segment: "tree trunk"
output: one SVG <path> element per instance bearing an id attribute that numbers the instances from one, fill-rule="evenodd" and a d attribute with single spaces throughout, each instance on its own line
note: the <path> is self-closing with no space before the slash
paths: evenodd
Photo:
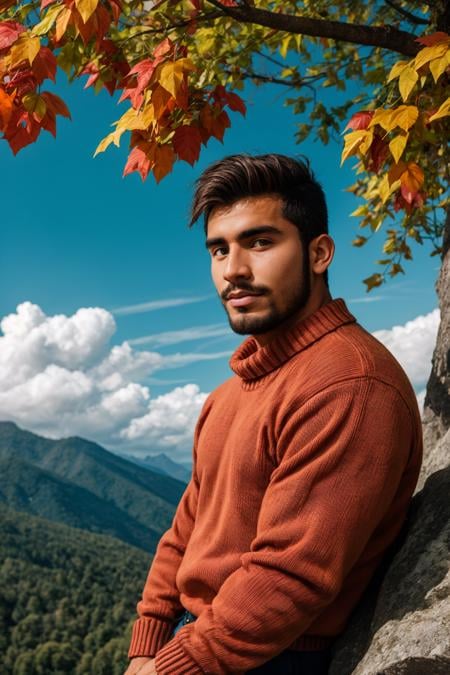
<path id="1" fill-rule="evenodd" d="M 440 325 L 432 361 L 432 370 L 427 386 L 424 408 L 423 420 L 425 448 L 425 456 L 432 451 L 438 440 L 444 436 L 450 427 L 450 206 L 447 211 L 443 240 L 442 264 L 438 281 L 436 285 L 436 289 L 439 300 L 440 314 Z"/>

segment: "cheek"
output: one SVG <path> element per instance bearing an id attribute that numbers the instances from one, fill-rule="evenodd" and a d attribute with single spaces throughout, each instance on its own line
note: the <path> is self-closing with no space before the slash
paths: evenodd
<path id="1" fill-rule="evenodd" d="M 298 282 L 301 271 L 302 261 L 301 252 L 295 249 L 285 247 L 268 251 L 256 261 L 253 267 L 256 282 L 266 285 L 272 289 L 275 294 L 284 294 L 293 288 L 298 286 Z"/>

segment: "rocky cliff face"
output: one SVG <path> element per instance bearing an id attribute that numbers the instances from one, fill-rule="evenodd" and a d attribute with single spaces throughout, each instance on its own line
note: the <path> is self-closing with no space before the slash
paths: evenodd
<path id="1" fill-rule="evenodd" d="M 450 336 L 450 211 L 447 217 L 442 266 L 437 288 L 441 313 L 441 322 L 428 386 L 423 419 L 425 448 L 423 464 L 408 520 L 399 539 L 356 610 L 348 627 L 336 645 L 329 675 L 450 675 Z"/>

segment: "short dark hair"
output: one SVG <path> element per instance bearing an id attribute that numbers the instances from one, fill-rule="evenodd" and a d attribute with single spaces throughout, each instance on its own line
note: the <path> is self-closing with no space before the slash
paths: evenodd
<path id="1" fill-rule="evenodd" d="M 267 194 L 272 194 L 281 197 L 283 203 L 282 216 L 297 226 L 302 244 L 306 249 L 311 241 L 321 234 L 328 233 L 328 212 L 324 193 L 321 185 L 316 181 L 307 158 L 298 159 L 279 154 L 250 155 L 245 153 L 228 156 L 210 165 L 197 180 L 191 210 L 190 228 L 203 213 L 206 232 L 209 217 L 213 209 L 220 206 L 228 206 L 242 199 Z M 327 270 L 324 275 L 324 281 L 328 284 Z"/>

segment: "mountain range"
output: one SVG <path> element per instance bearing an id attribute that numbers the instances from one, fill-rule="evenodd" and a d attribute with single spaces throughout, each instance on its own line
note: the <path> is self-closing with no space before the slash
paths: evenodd
<path id="1" fill-rule="evenodd" d="M 0 422 L 0 501 L 14 509 L 43 517 L 49 520 L 91 531 L 111 535 L 147 551 L 154 551 L 163 532 L 170 527 L 176 507 L 186 487 L 185 483 L 169 475 L 135 463 L 106 450 L 97 444 L 78 437 L 72 437 L 58 440 L 48 439 L 24 430 L 11 422 Z"/>

